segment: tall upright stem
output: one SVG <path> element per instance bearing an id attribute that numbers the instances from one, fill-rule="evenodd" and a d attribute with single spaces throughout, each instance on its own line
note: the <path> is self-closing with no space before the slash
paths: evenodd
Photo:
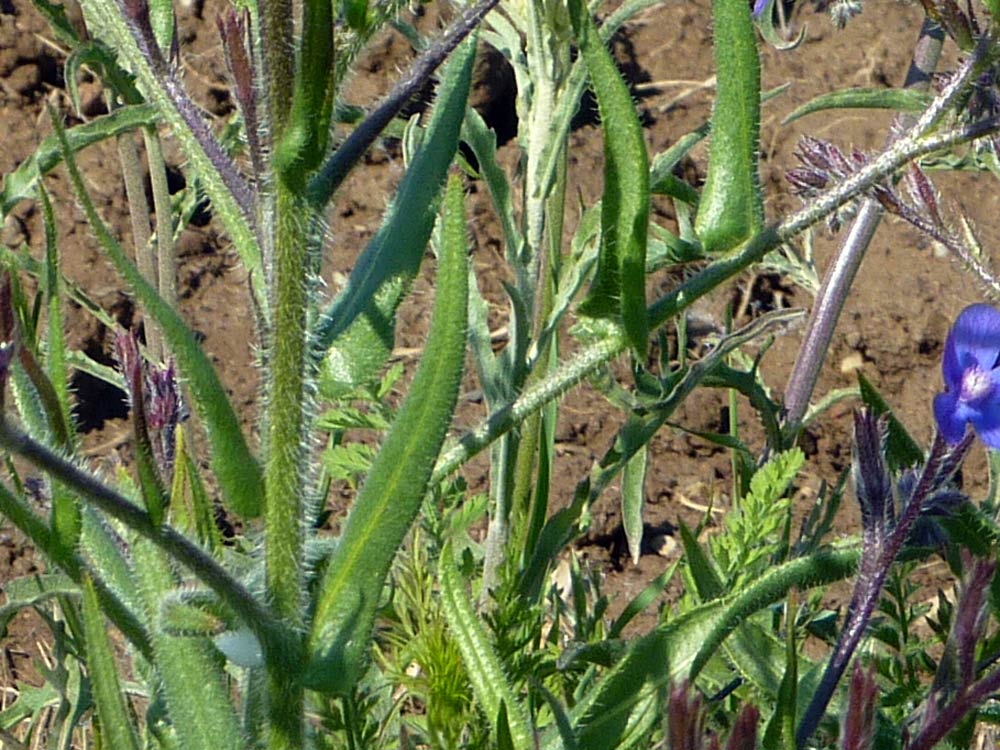
<path id="1" fill-rule="evenodd" d="M 291 0 L 260 0 L 260 42 L 266 98 L 266 113 L 269 129 L 270 143 L 264 144 L 269 148 L 278 142 L 291 113 L 294 86 L 295 64 L 293 5 Z"/>
<path id="2" fill-rule="evenodd" d="M 813 307 L 802 343 L 785 391 L 786 424 L 797 431 L 806 412 L 835 329 L 853 281 L 881 220 L 883 210 L 878 202 L 870 198 L 866 198 L 827 271 Z M 944 35 L 939 26 L 929 19 L 924 20 L 904 86 L 908 89 L 922 91 L 928 90 L 931 74 L 937 65 L 943 43 Z M 890 144 L 916 119 L 911 115 L 902 114 L 897 117 L 888 140 Z"/>
<path id="3" fill-rule="evenodd" d="M 272 337 L 270 342 L 267 393 L 265 492 L 266 537 L 265 542 L 266 587 L 269 603 L 281 619 L 299 632 L 303 624 L 302 549 L 302 509 L 305 490 L 304 463 L 306 329 L 307 289 L 305 278 L 308 221 L 306 203 L 281 180 L 276 180 L 275 190 L 274 253 L 271 302 L 273 316 Z M 268 677 L 271 748 L 295 748 L 302 745 L 303 688 L 297 677 L 301 672 L 301 664 L 270 664 Z M 294 660 L 301 657 L 301 653 L 288 655 Z"/>

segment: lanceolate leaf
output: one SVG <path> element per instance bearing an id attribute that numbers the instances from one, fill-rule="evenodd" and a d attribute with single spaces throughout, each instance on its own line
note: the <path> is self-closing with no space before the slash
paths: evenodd
<path id="1" fill-rule="evenodd" d="M 0 193 L 0 221 L 4 220 L 8 214 L 20 201 L 34 197 L 34 189 L 40 178 L 59 164 L 62 159 L 62 151 L 58 135 L 53 134 L 43 140 L 32 155 L 15 170 L 5 175 Z M 87 146 L 143 126 L 154 125 L 159 120 L 156 108 L 150 105 L 134 105 L 119 108 L 107 115 L 101 116 L 66 131 L 66 139 L 71 152 L 76 153 Z"/>
<path id="2" fill-rule="evenodd" d="M 353 506 L 337 548 L 330 560 L 320 588 L 309 643 L 311 662 L 305 679 L 308 686 L 326 691 L 343 693 L 351 689 L 361 673 L 368 656 L 376 609 L 391 562 L 418 512 L 455 407 L 463 369 L 466 341 L 468 264 L 462 188 L 458 178 L 450 180 L 444 206 L 442 246 L 431 327 L 423 357 L 410 390 Z"/>
<path id="3" fill-rule="evenodd" d="M 146 539 L 136 539 L 132 549 L 136 564 L 136 573 L 142 592 L 147 620 L 153 623 L 151 638 L 155 656 L 154 664 L 180 747 L 217 750 L 235 750 L 244 746 L 220 661 L 206 638 L 172 636 L 159 623 L 162 603 L 174 596 L 177 583 L 167 556 Z"/>
<path id="4" fill-rule="evenodd" d="M 79 587 L 65 575 L 60 573 L 38 574 L 13 579 L 4 583 L 5 604 L 0 607 L 0 637 L 5 636 L 7 627 L 12 619 L 24 608 L 32 607 L 52 598 L 79 595 Z"/>
<path id="5" fill-rule="evenodd" d="M 189 383 L 196 405 L 205 424 L 212 448 L 213 468 L 230 508 L 245 519 L 259 515 L 263 494 L 263 480 L 260 466 L 250 451 L 232 406 L 211 364 L 190 329 L 141 274 L 98 215 L 87 193 L 66 138 L 66 132 L 54 117 L 57 134 L 63 143 L 63 153 L 72 182 L 92 229 L 112 262 L 150 315 L 155 319 Z"/>
<path id="6" fill-rule="evenodd" d="M 456 150 L 470 85 L 476 43 L 472 40 L 459 47 L 443 70 L 435 110 L 419 151 L 408 168 L 382 226 L 358 259 L 345 290 L 321 316 L 317 324 L 315 339 L 319 356 L 325 356 L 323 377 L 328 387 L 327 397 L 335 397 L 366 381 L 385 363 L 393 347 L 395 310 L 417 272 L 433 228 L 436 200 Z"/>
<path id="7" fill-rule="evenodd" d="M 650 197 L 648 156 L 640 125 L 630 93 L 595 27 L 586 3 L 581 0 L 571 0 L 569 7 L 574 29 L 600 109 L 604 142 L 604 191 L 602 201 L 602 243 L 595 280 L 590 293 L 580 310 L 588 314 L 605 315 L 615 309 L 619 312 L 631 346 L 640 358 L 644 357 L 648 346 L 648 325 L 645 306 L 645 263 Z"/>
<path id="8" fill-rule="evenodd" d="M 887 109 L 906 112 L 922 112 L 931 101 L 931 97 L 926 93 L 912 89 L 875 89 L 854 88 L 828 93 L 817 97 L 797 108 L 783 120 L 784 125 L 809 114 L 831 109 L 844 108 L 866 108 Z"/>
<path id="9" fill-rule="evenodd" d="M 487 716 L 499 716 L 502 707 L 506 707 L 506 721 L 515 748 L 528 748 L 532 746 L 532 733 L 528 719 L 502 668 L 501 664 L 471 604 L 471 599 L 466 592 L 454 560 L 452 547 L 448 543 L 441 552 L 439 563 L 439 571 L 441 590 L 441 607 L 462 657 L 467 674 L 476 696 Z M 496 726 L 495 731 L 499 733 L 502 727 Z"/>
<path id="10" fill-rule="evenodd" d="M 86 641 L 87 668 L 89 673 L 100 725 L 102 739 L 106 746 L 126 750 L 138 750 L 140 746 L 118 677 L 115 660 L 93 582 L 87 576 L 84 580 L 83 593 L 83 618 Z"/>
<path id="11" fill-rule="evenodd" d="M 696 231 L 706 252 L 720 252 L 729 250 L 759 231 L 763 223 L 763 208 L 757 165 L 760 119 L 760 64 L 749 4 L 741 0 L 713 0 L 714 47 L 717 81 L 717 95 L 713 110 L 708 170 L 696 220 Z"/>
<path id="12" fill-rule="evenodd" d="M 648 444 L 642 448 L 627 462 L 623 471 L 622 490 L 622 520 L 630 554 L 633 564 L 638 564 L 641 551 L 641 546 L 643 534 L 642 517 L 644 501 L 644 488 L 649 452 Z"/>
<path id="13" fill-rule="evenodd" d="M 890 405 L 867 378 L 859 371 L 858 380 L 862 401 L 878 415 L 886 415 L 888 432 L 886 448 L 888 468 L 894 472 L 913 466 L 923 461 L 925 455 L 919 444 L 914 440 L 900 420 L 895 416 Z"/>

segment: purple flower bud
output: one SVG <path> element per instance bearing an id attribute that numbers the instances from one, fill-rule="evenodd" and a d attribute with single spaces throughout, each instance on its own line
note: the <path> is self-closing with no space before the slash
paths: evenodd
<path id="1" fill-rule="evenodd" d="M 866 553 L 878 553 L 890 529 L 894 513 L 892 483 L 884 458 L 885 446 L 887 439 L 887 421 L 867 409 L 854 412 L 854 436 L 852 473 L 856 496 L 861 508 L 862 524 Z"/>
<path id="2" fill-rule="evenodd" d="M 946 390 L 935 397 L 933 406 L 935 418 L 942 437 L 951 445 L 957 445 L 965 435 L 967 423 L 971 423 L 979 439 L 990 448 L 1000 449 L 1000 351 L 1000 312 L 987 304 L 976 304 L 966 308 L 959 316 L 947 337 L 942 363 L 942 370 Z"/>
<path id="3" fill-rule="evenodd" d="M 841 750 L 865 750 L 872 747 L 875 725 L 876 700 L 878 692 L 873 665 L 864 670 L 859 662 L 855 663 L 849 690 L 848 707 L 844 717 L 841 742 Z"/>
<path id="4" fill-rule="evenodd" d="M 692 692 L 688 681 L 683 681 L 671 689 L 668 698 L 668 727 L 667 746 L 668 750 L 700 750 L 703 746 L 704 725 L 706 716 L 700 695 Z"/>
<path id="5" fill-rule="evenodd" d="M 755 750 L 757 743 L 757 725 L 759 718 L 759 712 L 754 706 L 747 704 L 741 710 L 732 729 L 726 745 L 727 750 Z"/>
<path id="6" fill-rule="evenodd" d="M 760 18 L 766 8 L 768 4 L 768 0 L 755 0 L 753 7 L 752 13 L 754 18 Z"/>

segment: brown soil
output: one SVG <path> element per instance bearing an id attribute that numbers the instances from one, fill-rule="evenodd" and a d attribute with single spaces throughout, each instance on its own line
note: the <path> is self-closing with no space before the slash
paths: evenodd
<path id="1" fill-rule="evenodd" d="M 948 322 L 979 295 L 973 281 L 913 230 L 888 220 L 879 231 L 848 303 L 822 375 L 819 394 L 854 383 L 846 367 L 854 359 L 882 391 L 917 437 L 929 440 L 932 426 L 930 400 L 940 386 L 939 359 Z M 774 219 L 799 205 L 782 179 L 800 134 L 808 133 L 843 145 L 875 150 L 884 140 L 890 116 L 850 110 L 817 115 L 783 127 L 781 120 L 790 110 L 823 92 L 850 86 L 894 86 L 902 81 L 923 14 L 919 4 L 879 0 L 840 34 L 805 2 L 792 20 L 808 24 L 807 41 L 793 52 L 763 51 L 766 89 L 791 81 L 791 90 L 765 106 L 761 174 L 768 198 L 768 216 Z M 708 117 L 713 93 L 706 80 L 712 71 L 709 0 L 697 0 L 650 9 L 626 27 L 615 49 L 633 84 L 652 153 L 658 153 Z M 204 337 L 204 344 L 250 431 L 258 393 L 245 276 L 220 230 L 210 221 L 185 230 L 180 249 L 181 312 Z M 0 174 L 16 168 L 51 129 L 44 106 L 47 100 L 70 112 L 62 77 L 63 56 L 28 0 L 0 0 Z M 728 508 L 731 477 L 728 453 L 677 429 L 663 429 L 654 441 L 648 481 L 646 519 L 651 530 L 669 532 L 680 522 L 697 524 L 703 507 Z M 377 146 L 341 191 L 330 216 L 333 241 L 327 260 L 326 277 L 335 288 L 378 225 L 387 200 L 403 169 L 398 149 L 390 144 Z M 58 169 L 45 183 L 57 207 L 64 272 L 127 327 L 142 320 L 74 205 L 66 176 Z M 608 447 L 623 418 L 586 384 L 564 399 L 558 431 L 554 503 L 565 504 L 577 483 Z M 606 572 L 605 587 L 620 607 L 671 561 L 649 551 L 633 566 L 623 551 L 614 487 L 593 511 L 593 525 L 578 551 Z M 181 45 L 186 83 L 197 101 L 215 116 L 232 110 L 214 22 L 221 0 L 207 0 L 200 16 L 181 10 Z M 75 382 L 84 441 L 97 466 L 118 460 L 127 435 L 120 395 L 81 378 Z M 850 460 L 850 403 L 834 408 L 811 428 L 805 442 L 809 461 L 796 497 L 802 504 L 815 495 L 821 481 L 834 482 Z M 476 274 L 484 294 L 497 304 L 493 328 L 504 325 L 500 231 L 485 190 L 472 184 L 469 199 Z M 116 234 L 128 244 L 130 232 L 117 156 L 110 145 L 88 148 L 78 159 L 100 210 Z M 386 31 L 362 61 L 348 98 L 368 106 L 391 85 L 413 55 L 405 39 Z M 588 206 L 600 196 L 602 147 L 598 128 L 593 123 L 580 126 L 571 136 L 568 232 L 576 226 L 577 193 Z M 779 278 L 746 276 L 699 307 L 699 313 L 720 322 L 725 305 L 748 297 L 751 311 L 773 305 L 809 306 L 810 296 Z M 945 195 L 959 196 L 985 247 L 993 247 L 1000 229 L 997 194 L 977 191 L 974 176 L 942 179 Z M 427 269 L 399 314 L 397 346 L 409 366 L 418 361 L 431 297 L 431 271 Z M 3 650 L 0 685 L 15 677 L 30 678 L 36 640 L 46 638 L 37 619 L 18 617 Z M 726 399 L 721 393 L 699 391 L 678 412 L 675 421 L 694 431 L 726 431 Z M 109 363 L 110 334 L 81 309 L 67 309 L 71 345 Z M 4 525 L 0 539 L 0 583 L 43 566 L 17 532 Z M 26 244 L 37 257 L 43 245 L 42 216 L 25 202 L 3 227 L 2 242 L 14 249 Z M 798 345 L 798 333 L 779 339 L 763 360 L 763 371 L 774 393 L 781 394 Z M 816 258 L 823 269 L 838 239 L 821 230 L 815 236 Z M 457 420 L 468 426 L 483 418 L 482 404 L 466 399 Z M 94 81 L 82 83 L 87 115 L 103 109 Z M 983 457 L 976 455 L 966 474 L 973 489 L 984 486 Z M 470 484 L 484 487 L 487 463 L 481 457 L 466 470 Z M 758 435 L 752 412 L 743 405 L 740 426 L 751 441 Z M 855 514 L 844 512 L 838 534 L 856 530 Z M 703 175 L 706 151 L 696 149 L 691 169 Z M 510 143 L 499 154 L 506 165 L 517 158 Z M 183 156 L 168 146 L 168 162 L 176 168 Z M 665 202 L 655 208 L 666 224 L 672 212 Z"/>

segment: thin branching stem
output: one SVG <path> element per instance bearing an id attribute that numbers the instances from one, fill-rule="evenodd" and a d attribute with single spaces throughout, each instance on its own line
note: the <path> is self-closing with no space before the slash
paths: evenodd
<path id="1" fill-rule="evenodd" d="M 931 750 L 953 730 L 956 725 L 972 711 L 984 703 L 1000 689 L 1000 667 L 959 693 L 951 703 L 939 711 L 935 717 L 923 727 L 917 736 L 906 746 L 906 750 Z"/>
<path id="2" fill-rule="evenodd" d="M 170 194 L 168 186 L 166 165 L 159 136 L 155 129 L 147 129 L 143 132 L 154 202 L 156 233 L 156 260 L 157 264 L 156 279 L 157 290 L 166 303 L 176 310 L 178 301 L 177 282 L 176 257 L 173 234 L 173 225 Z M 165 359 L 167 355 L 165 344 L 161 343 L 160 359 Z"/>
<path id="3" fill-rule="evenodd" d="M 799 428 L 806 413 L 839 318 L 854 279 L 881 220 L 883 209 L 877 201 L 870 197 L 863 200 L 857 216 L 828 269 L 820 290 L 817 295 L 806 331 L 785 390 L 786 422 L 793 432 Z M 991 38 L 983 39 L 942 92 L 931 103 L 914 123 L 912 116 L 904 114 L 897 117 L 889 138 L 890 144 L 896 141 L 904 127 L 911 123 L 908 132 L 919 134 L 928 132 L 954 104 L 990 57 Z M 928 18 L 923 24 L 904 87 L 910 90 L 928 90 L 931 74 L 936 67 L 943 42 L 943 32 L 937 24 Z"/>
<path id="4" fill-rule="evenodd" d="M 143 176 L 138 151 L 132 133 L 126 133 L 118 136 L 117 143 L 125 186 L 137 268 L 154 288 L 157 284 L 157 269 L 154 249 L 151 241 L 150 218 L 150 208 L 143 184 Z M 146 337 L 147 347 L 155 360 L 160 358 L 162 350 L 159 334 L 151 319 L 146 322 Z"/>
<path id="5" fill-rule="evenodd" d="M 279 650 L 284 649 L 285 629 L 269 610 L 259 602 L 211 556 L 181 533 L 167 525 L 157 526 L 146 512 L 110 487 L 10 424 L 6 419 L 0 419 L 0 444 L 7 450 L 26 459 L 51 476 L 80 493 L 98 508 L 156 544 L 177 561 L 186 566 L 224 601 L 257 636 L 266 650 Z"/>
<path id="6" fill-rule="evenodd" d="M 915 158 L 989 135 L 1000 131 L 1000 118 L 992 117 L 980 121 L 921 138 L 914 134 L 907 135 L 860 170 L 828 190 L 777 225 L 772 225 L 746 242 L 738 252 L 713 263 L 679 287 L 660 298 L 647 308 L 651 328 L 658 326 L 682 312 L 700 298 L 761 259 L 769 252 L 820 221 Z M 564 394 L 624 351 L 627 345 L 624 332 L 618 324 L 608 321 L 609 332 L 606 337 L 565 362 L 548 377 L 525 390 L 518 398 L 499 409 L 445 450 L 437 463 L 432 481 L 438 481 L 456 470 L 470 458 L 546 404 Z"/>
<path id="7" fill-rule="evenodd" d="M 965 455 L 973 438 L 971 431 L 964 441 L 953 449 L 949 448 L 940 434 L 936 434 L 916 487 L 886 541 L 879 549 L 865 550 L 854 591 L 844 625 L 838 637 L 837 644 L 819 684 L 806 710 L 796 733 L 796 746 L 803 749 L 818 726 L 829 702 L 866 630 L 879 599 L 888 573 L 897 558 L 927 499 L 945 478 L 942 470 L 954 455 Z"/>

